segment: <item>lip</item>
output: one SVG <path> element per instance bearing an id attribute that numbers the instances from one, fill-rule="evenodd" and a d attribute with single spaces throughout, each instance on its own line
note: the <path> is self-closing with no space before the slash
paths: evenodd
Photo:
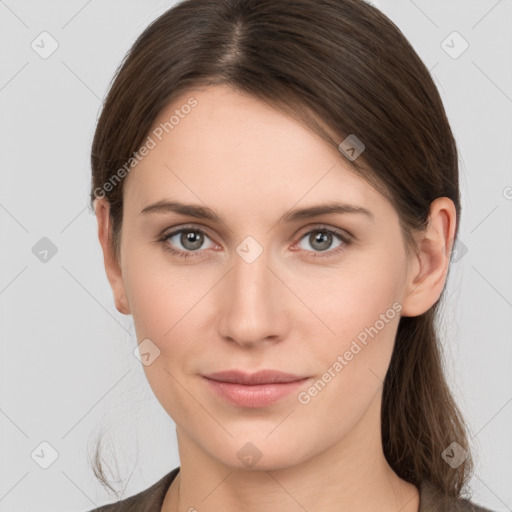
<path id="1" fill-rule="evenodd" d="M 284 383 L 292 382 L 304 379 L 305 377 L 279 371 L 267 369 L 251 373 L 246 372 L 239 370 L 230 370 L 218 372 L 206 375 L 204 377 L 215 381 L 238 384 L 249 385 Z"/>
<path id="2" fill-rule="evenodd" d="M 210 389 L 229 402 L 239 406 L 251 408 L 261 408 L 277 402 L 302 386 L 310 377 L 305 377 L 273 370 L 263 370 L 253 373 L 248 373 L 237 370 L 218 372 L 203 376 Z"/>

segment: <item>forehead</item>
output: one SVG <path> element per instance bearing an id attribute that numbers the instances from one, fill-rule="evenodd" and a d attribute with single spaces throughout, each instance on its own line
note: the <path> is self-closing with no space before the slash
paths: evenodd
<path id="1" fill-rule="evenodd" d="M 299 203 L 303 206 L 328 201 L 343 201 L 376 208 L 390 206 L 382 195 L 351 170 L 342 154 L 301 123 L 253 97 L 221 85 L 187 91 L 162 110 L 154 123 L 149 135 L 155 145 L 128 175 L 124 191 L 125 202 L 138 211 L 151 202 L 172 198 L 219 207 L 236 216 L 272 213 L 272 216 Z"/>

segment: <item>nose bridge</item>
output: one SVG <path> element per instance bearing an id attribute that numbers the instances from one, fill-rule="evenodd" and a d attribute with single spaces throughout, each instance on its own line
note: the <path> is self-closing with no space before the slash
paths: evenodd
<path id="1" fill-rule="evenodd" d="M 226 277 L 222 293 L 225 297 L 221 300 L 220 323 L 221 335 L 228 337 L 240 344 L 253 344 L 270 337 L 282 337 L 285 319 L 283 298 L 277 299 L 281 292 L 278 281 L 269 267 L 272 265 L 270 252 L 253 238 L 248 236 L 237 248 L 233 260 L 233 268 Z"/>

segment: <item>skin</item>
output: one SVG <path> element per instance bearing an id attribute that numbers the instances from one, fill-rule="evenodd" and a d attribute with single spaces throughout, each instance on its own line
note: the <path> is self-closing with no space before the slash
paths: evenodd
<path id="1" fill-rule="evenodd" d="M 389 365 L 400 316 L 416 316 L 428 310 L 440 296 L 445 283 L 456 219 L 453 201 L 441 197 L 432 202 L 429 227 L 415 235 L 419 253 L 406 253 L 396 210 L 386 198 L 350 169 L 344 156 L 303 125 L 255 98 L 221 85 L 187 92 L 162 111 L 154 126 L 166 120 L 192 95 L 199 103 L 130 173 L 125 182 L 120 263 L 115 260 L 108 239 L 110 228 L 107 199 L 94 201 L 106 271 L 119 312 L 132 315 L 139 343 L 148 337 L 161 353 L 150 365 L 143 367 L 154 394 L 176 424 L 181 470 L 166 495 L 162 511 L 299 511 L 303 510 L 411 512 L 419 510 L 419 489 L 399 478 L 387 463 L 382 450 L 380 420 L 383 380 Z M 346 352 L 357 335 L 376 322 L 396 301 L 402 308 L 307 405 L 299 403 L 295 392 L 269 407 L 250 409 L 230 404 L 210 391 L 201 374 L 236 368 L 250 372 L 271 368 L 311 378 L 301 389 L 307 390 Z M 331 214 L 278 224 L 279 217 L 291 209 L 323 204 L 336 200 L 368 208 L 373 217 L 353 213 Z M 211 208 L 225 220 L 226 225 L 171 212 L 140 214 L 147 205 L 168 199 Z M 186 225 L 204 230 L 205 238 L 199 250 L 178 235 L 162 242 L 157 239 Z M 345 245 L 334 235 L 324 252 L 310 232 L 327 226 L 352 235 L 352 243 Z M 249 264 L 235 250 L 248 235 L 255 239 L 264 252 Z M 262 456 L 253 467 L 247 467 L 236 455 L 248 441 L 257 447 Z M 163 249 L 165 244 L 195 254 L 185 260 Z"/>

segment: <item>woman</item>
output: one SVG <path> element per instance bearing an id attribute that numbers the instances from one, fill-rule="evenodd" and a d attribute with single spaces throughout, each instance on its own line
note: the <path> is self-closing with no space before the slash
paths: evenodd
<path id="1" fill-rule="evenodd" d="M 435 322 L 460 221 L 457 149 L 439 94 L 425 66 L 396 26 L 375 8 L 360 0 L 185 0 L 154 21 L 137 40 L 116 75 L 103 108 L 92 145 L 92 195 L 107 274 L 118 311 L 133 316 L 143 369 L 154 394 L 175 423 L 181 464 L 148 489 L 123 501 L 94 510 L 210 511 L 253 510 L 377 510 L 381 511 L 484 510 L 463 497 L 472 467 L 465 425 L 444 378 Z"/>

